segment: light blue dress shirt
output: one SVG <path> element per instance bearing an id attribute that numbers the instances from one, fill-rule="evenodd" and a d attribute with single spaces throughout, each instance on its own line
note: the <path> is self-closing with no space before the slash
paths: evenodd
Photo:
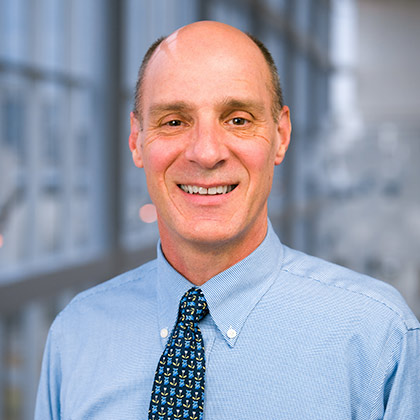
<path id="1" fill-rule="evenodd" d="M 204 338 L 207 368 L 204 415 L 205 420 L 420 420 L 420 325 L 397 292 L 389 285 L 290 249 L 282 245 L 270 226 L 264 242 L 248 257 L 206 282 L 202 287 L 211 313 L 199 324 Z M 65 420 L 146 420 L 155 370 L 169 334 L 176 320 L 179 300 L 192 284 L 171 267 L 158 247 L 158 259 L 78 295 L 56 319 L 51 328 L 45 352 L 35 415 L 36 420 L 60 419 Z"/>

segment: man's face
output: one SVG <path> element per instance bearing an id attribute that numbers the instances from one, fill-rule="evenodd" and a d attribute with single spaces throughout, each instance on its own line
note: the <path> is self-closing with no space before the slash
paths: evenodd
<path id="1" fill-rule="evenodd" d="M 136 165 L 145 169 L 149 193 L 157 209 L 159 227 L 162 243 L 167 239 L 174 243 L 185 241 L 198 246 L 210 246 L 261 241 L 266 233 L 267 199 L 271 188 L 274 166 L 282 161 L 288 145 L 290 134 L 289 110 L 284 106 L 276 124 L 272 115 L 272 97 L 268 67 L 257 47 L 241 32 L 221 27 L 221 33 L 213 30 L 206 35 L 205 28 L 192 29 L 187 27 L 166 40 L 155 53 L 147 68 L 142 93 L 142 124 L 132 115 L 130 145 Z"/>

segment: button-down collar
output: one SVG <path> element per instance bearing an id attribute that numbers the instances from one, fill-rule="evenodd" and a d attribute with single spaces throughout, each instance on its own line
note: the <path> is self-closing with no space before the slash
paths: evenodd
<path id="1" fill-rule="evenodd" d="M 283 257 L 282 246 L 278 238 L 275 234 L 269 221 L 267 234 L 264 240 L 257 249 L 244 259 L 208 280 L 201 288 L 207 301 L 211 316 L 223 336 L 229 345 L 233 346 L 240 335 L 241 330 L 248 316 L 257 303 L 271 286 L 282 264 Z M 175 270 L 168 262 L 163 254 L 159 242 L 158 247 L 158 282 L 157 293 L 159 313 L 159 328 L 171 331 L 176 321 L 179 302 L 184 293 L 194 285 Z"/>

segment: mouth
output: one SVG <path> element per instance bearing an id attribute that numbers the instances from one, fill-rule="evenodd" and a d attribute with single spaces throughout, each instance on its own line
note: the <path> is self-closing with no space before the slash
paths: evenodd
<path id="1" fill-rule="evenodd" d="M 228 194 L 236 188 L 238 184 L 227 185 L 215 186 L 206 188 L 201 186 L 181 184 L 178 184 L 178 187 L 188 194 L 209 195 L 219 195 Z"/>

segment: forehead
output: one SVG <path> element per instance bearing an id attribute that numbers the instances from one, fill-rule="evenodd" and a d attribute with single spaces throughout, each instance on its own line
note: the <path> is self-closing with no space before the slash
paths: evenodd
<path id="1" fill-rule="evenodd" d="M 152 57 L 146 69 L 143 88 L 144 110 L 152 102 L 169 102 L 175 100 L 203 104 L 218 101 L 223 97 L 242 98 L 257 98 L 261 101 L 268 100 L 267 106 L 271 105 L 271 80 L 268 66 L 259 48 L 245 34 L 241 33 L 226 39 L 217 36 L 212 37 L 196 38 L 191 37 L 184 39 L 177 34 L 170 37 L 161 44 Z"/>

